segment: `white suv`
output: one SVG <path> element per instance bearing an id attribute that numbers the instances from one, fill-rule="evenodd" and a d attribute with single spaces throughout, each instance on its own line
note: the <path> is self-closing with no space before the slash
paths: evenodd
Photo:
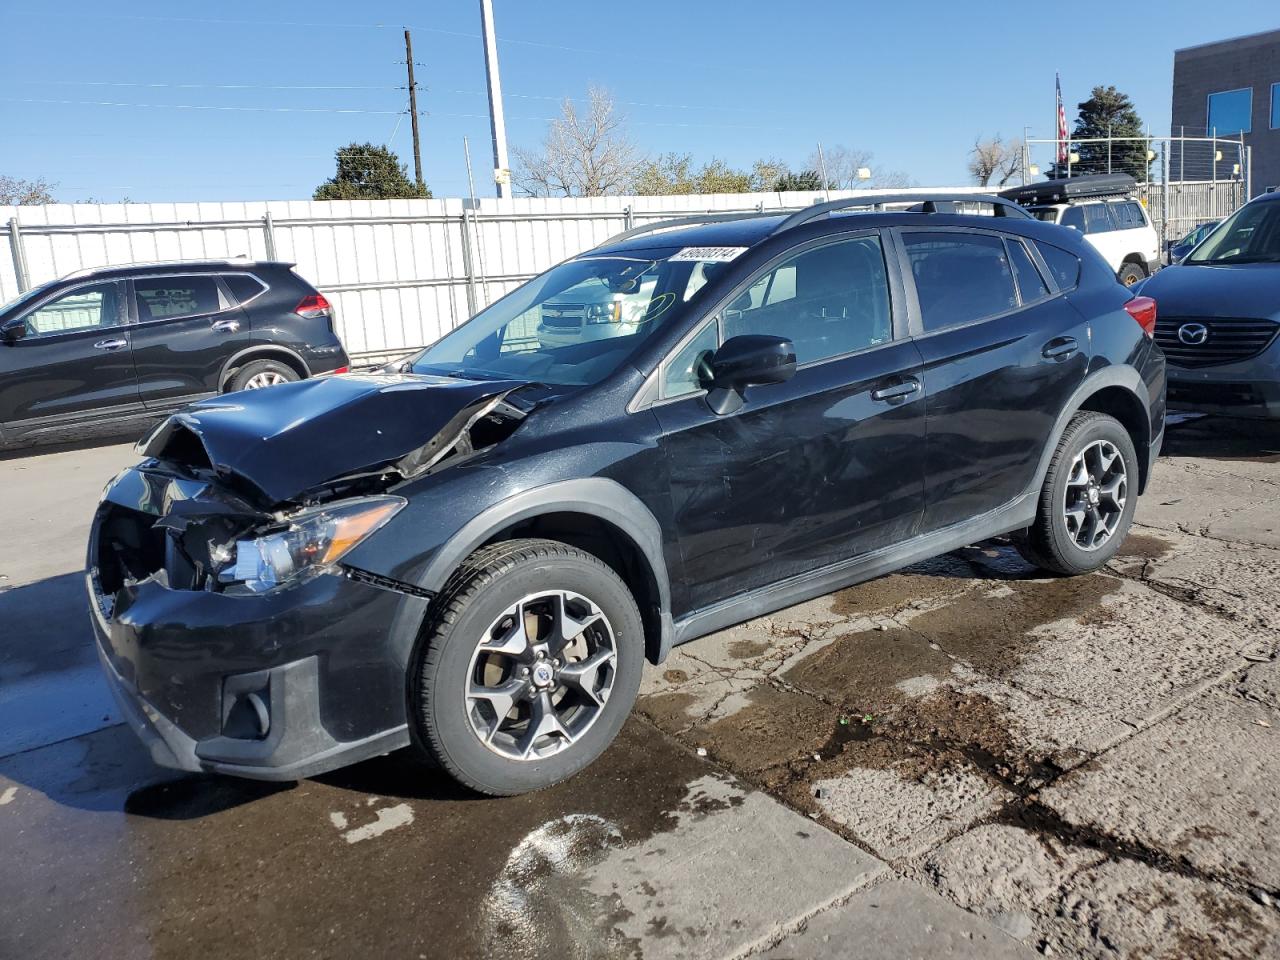
<path id="1" fill-rule="evenodd" d="M 1119 280 L 1126 285 L 1133 285 L 1156 271 L 1160 266 L 1159 239 L 1142 204 L 1136 199 L 1125 197 L 1070 202 L 1029 207 L 1027 211 L 1040 220 L 1075 228 L 1085 234 L 1086 239 L 1100 252 L 1116 272 Z"/>

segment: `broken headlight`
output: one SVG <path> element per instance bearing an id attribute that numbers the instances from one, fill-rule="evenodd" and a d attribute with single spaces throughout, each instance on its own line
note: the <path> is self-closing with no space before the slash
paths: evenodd
<path id="1" fill-rule="evenodd" d="M 329 504 L 292 515 L 286 528 L 272 531 L 251 539 L 236 541 L 234 562 L 224 568 L 218 579 L 225 583 L 239 583 L 252 592 L 264 592 L 291 581 L 309 570 L 317 570 L 333 563 L 388 521 L 407 503 L 403 498 L 391 496 L 374 496 Z"/>

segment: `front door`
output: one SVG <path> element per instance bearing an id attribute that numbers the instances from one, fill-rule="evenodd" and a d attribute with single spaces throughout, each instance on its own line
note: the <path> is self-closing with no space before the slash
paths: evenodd
<path id="1" fill-rule="evenodd" d="M 1047 279 L 1032 245 L 1015 236 L 992 231 L 950 228 L 902 231 L 901 238 L 918 304 L 917 343 L 924 361 L 928 423 L 925 532 L 968 520 L 1003 506 L 1028 491 L 1059 412 L 1086 375 L 1089 353 L 1089 334 L 1087 321 Z"/>
<path id="2" fill-rule="evenodd" d="M 877 233 L 817 242 L 765 269 L 728 308 L 704 326 L 664 365 L 661 398 L 653 410 L 661 424 L 683 571 L 672 591 L 677 618 L 731 597 L 900 541 L 914 534 L 922 514 L 924 424 L 919 355 L 911 341 L 895 335 L 894 320 L 902 314 Z M 700 374 L 707 354 L 727 338 L 744 333 L 772 334 L 793 340 L 800 369 L 787 383 L 749 388 L 741 410 L 718 416 L 707 403 Z"/>
<path id="3" fill-rule="evenodd" d="M 250 327 L 248 319 L 223 288 L 218 277 L 212 274 L 141 276 L 131 281 L 133 305 L 137 320 L 133 336 L 133 352 L 142 399 L 148 407 L 163 408 L 218 392 L 225 363 L 238 351 L 250 345 Z"/>
<path id="4" fill-rule="evenodd" d="M 11 322 L 20 328 L 0 345 L 0 420 L 8 437 L 52 432 L 81 421 L 134 415 L 141 411 L 137 381 L 130 349 L 131 331 L 123 305 L 123 283 L 114 281 L 84 284 L 50 297 Z"/>

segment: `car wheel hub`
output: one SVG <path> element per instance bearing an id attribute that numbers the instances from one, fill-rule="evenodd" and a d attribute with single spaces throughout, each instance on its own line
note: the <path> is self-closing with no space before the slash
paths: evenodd
<path id="1" fill-rule="evenodd" d="M 1061 507 L 1061 517 L 1068 535 L 1078 548 L 1088 551 L 1097 550 L 1110 541 L 1118 529 L 1127 502 L 1128 482 L 1127 466 L 1123 456 L 1114 444 L 1106 440 L 1096 440 L 1086 445 L 1072 460 Z"/>
<path id="2" fill-rule="evenodd" d="M 462 699 L 472 731 L 486 748 L 508 759 L 525 761 L 543 759 L 570 748 L 596 723 L 607 702 L 616 676 L 617 640 L 611 623 L 597 604 L 581 594 L 561 589 L 528 595 L 502 612 L 480 639 L 471 658 Z"/>

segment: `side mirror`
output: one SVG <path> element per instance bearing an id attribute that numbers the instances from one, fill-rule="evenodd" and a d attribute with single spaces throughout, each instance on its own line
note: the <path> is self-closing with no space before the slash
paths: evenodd
<path id="1" fill-rule="evenodd" d="M 706 399 L 714 412 L 721 415 L 733 412 L 742 406 L 744 390 L 749 386 L 781 383 L 790 379 L 796 373 L 796 357 L 794 345 L 789 339 L 766 335 L 739 335 L 726 340 L 709 360 L 712 384 Z"/>
<path id="2" fill-rule="evenodd" d="M 7 343 L 12 343 L 25 337 L 27 332 L 26 324 L 24 320 L 12 321 L 0 328 L 0 341 Z"/>

